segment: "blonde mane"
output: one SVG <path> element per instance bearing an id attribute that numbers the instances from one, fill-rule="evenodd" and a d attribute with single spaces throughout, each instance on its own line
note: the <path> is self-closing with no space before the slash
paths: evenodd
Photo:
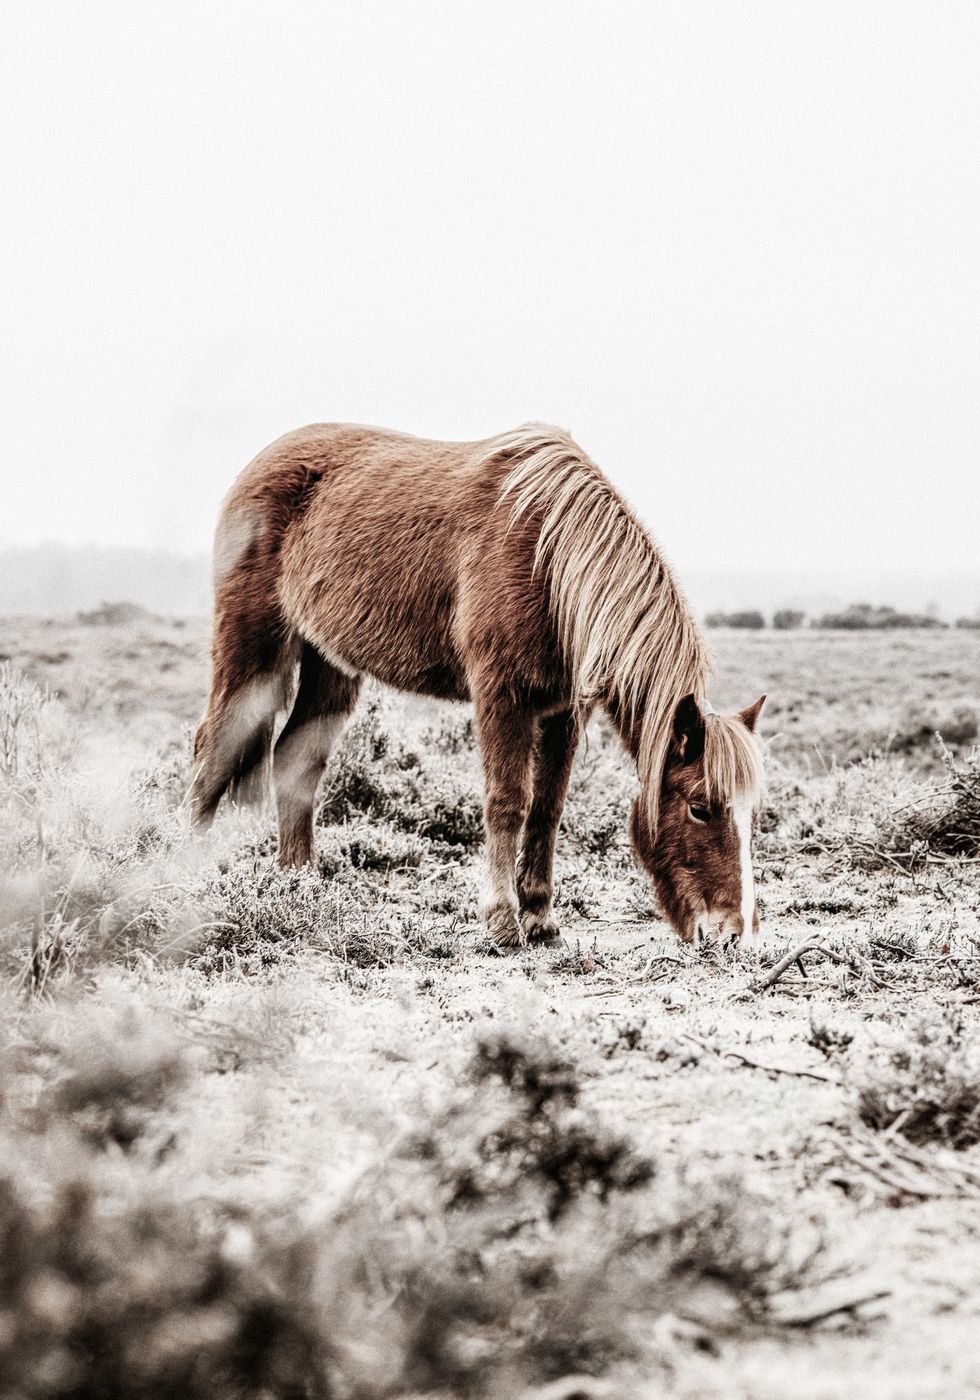
<path id="1" fill-rule="evenodd" d="M 754 806 L 758 806 L 763 794 L 763 758 L 762 747 L 756 734 L 748 729 L 738 715 L 724 715 L 711 712 L 704 714 L 705 730 L 705 743 L 703 759 L 704 784 L 709 802 L 730 800 L 734 796 L 748 797 Z"/>
<path id="2" fill-rule="evenodd" d="M 711 667 L 706 645 L 671 571 L 646 530 L 600 470 L 564 431 L 542 424 L 530 424 L 495 438 L 484 460 L 509 458 L 513 461 L 502 489 L 501 502 L 511 501 L 511 523 L 533 510 L 544 515 L 535 551 L 534 569 L 548 568 L 551 606 L 562 651 L 571 673 L 576 708 L 584 712 L 597 702 L 614 703 L 627 729 L 639 726 L 637 766 L 644 793 L 649 831 L 656 832 L 661 785 L 677 702 L 693 692 L 703 709 Z M 756 800 L 761 787 L 761 754 L 757 741 L 737 719 L 707 713 L 704 779 L 711 798 L 724 800 L 746 792 Z"/>

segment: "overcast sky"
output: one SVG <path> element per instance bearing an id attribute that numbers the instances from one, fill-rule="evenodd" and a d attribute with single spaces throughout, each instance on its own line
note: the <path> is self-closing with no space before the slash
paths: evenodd
<path id="1" fill-rule="evenodd" d="M 409 0 L 296 3 L 0 2 L 0 291 L 0 542 L 91 541 L 196 549 L 208 546 L 219 499 L 245 461 L 280 432 L 316 419 L 372 422 L 441 438 L 478 438 L 534 417 L 566 425 L 630 497 L 679 566 L 839 569 L 865 559 L 891 567 L 980 568 L 980 7 L 973 3 L 698 3 Z"/>

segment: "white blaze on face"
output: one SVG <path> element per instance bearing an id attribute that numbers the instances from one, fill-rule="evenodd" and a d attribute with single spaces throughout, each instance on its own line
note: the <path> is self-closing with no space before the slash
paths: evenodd
<path id="1" fill-rule="evenodd" d="M 751 858 L 752 821 L 753 809 L 751 800 L 742 797 L 732 804 L 732 816 L 739 845 L 740 879 L 740 910 L 742 918 L 742 937 L 747 938 L 752 937 L 754 930 L 755 903 L 754 880 Z"/>

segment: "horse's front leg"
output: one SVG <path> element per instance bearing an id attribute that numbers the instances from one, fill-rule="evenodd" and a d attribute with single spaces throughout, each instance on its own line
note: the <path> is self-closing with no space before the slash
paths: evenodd
<path id="1" fill-rule="evenodd" d="M 484 813 L 486 832 L 486 883 L 483 900 L 483 915 L 490 933 L 501 946 L 512 946 L 525 942 L 520 922 L 516 882 L 516 864 L 518 844 L 531 801 L 530 763 L 535 729 L 534 717 L 530 708 L 523 707 L 514 696 L 500 688 L 476 689 L 475 710 L 484 774 Z"/>
<path id="2" fill-rule="evenodd" d="M 518 865 L 517 885 L 522 928 L 529 941 L 541 941 L 557 938 L 559 931 L 553 915 L 553 860 L 556 834 L 567 792 L 572 765 L 579 735 L 579 726 L 569 709 L 543 717 L 539 723 L 532 765 L 533 795 L 525 826 Z"/>

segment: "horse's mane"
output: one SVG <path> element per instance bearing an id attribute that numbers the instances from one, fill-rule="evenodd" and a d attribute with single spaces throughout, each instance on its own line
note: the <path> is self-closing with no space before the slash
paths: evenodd
<path id="1" fill-rule="evenodd" d="M 763 760 L 762 747 L 755 733 L 749 730 L 738 715 L 725 715 L 709 712 L 704 715 L 705 735 L 703 766 L 706 794 L 709 802 L 717 800 L 724 801 L 736 796 L 748 797 L 755 807 L 761 799 L 763 788 Z"/>
<path id="2" fill-rule="evenodd" d="M 533 567 L 548 569 L 550 602 L 563 655 L 571 673 L 576 706 L 583 712 L 598 702 L 614 705 L 627 731 L 639 727 L 637 766 L 645 796 L 649 830 L 656 832 L 661 785 L 677 702 L 691 692 L 704 704 L 711 667 L 706 645 L 669 567 L 646 530 L 600 470 L 565 431 L 541 424 L 529 424 L 493 439 L 484 460 L 510 458 L 511 464 L 501 491 L 501 504 L 510 501 L 512 523 L 532 510 L 543 515 Z M 740 722 L 710 713 L 706 714 L 705 781 L 710 796 L 724 798 L 744 791 L 757 796 L 761 781 L 761 757 L 756 740 Z"/>

